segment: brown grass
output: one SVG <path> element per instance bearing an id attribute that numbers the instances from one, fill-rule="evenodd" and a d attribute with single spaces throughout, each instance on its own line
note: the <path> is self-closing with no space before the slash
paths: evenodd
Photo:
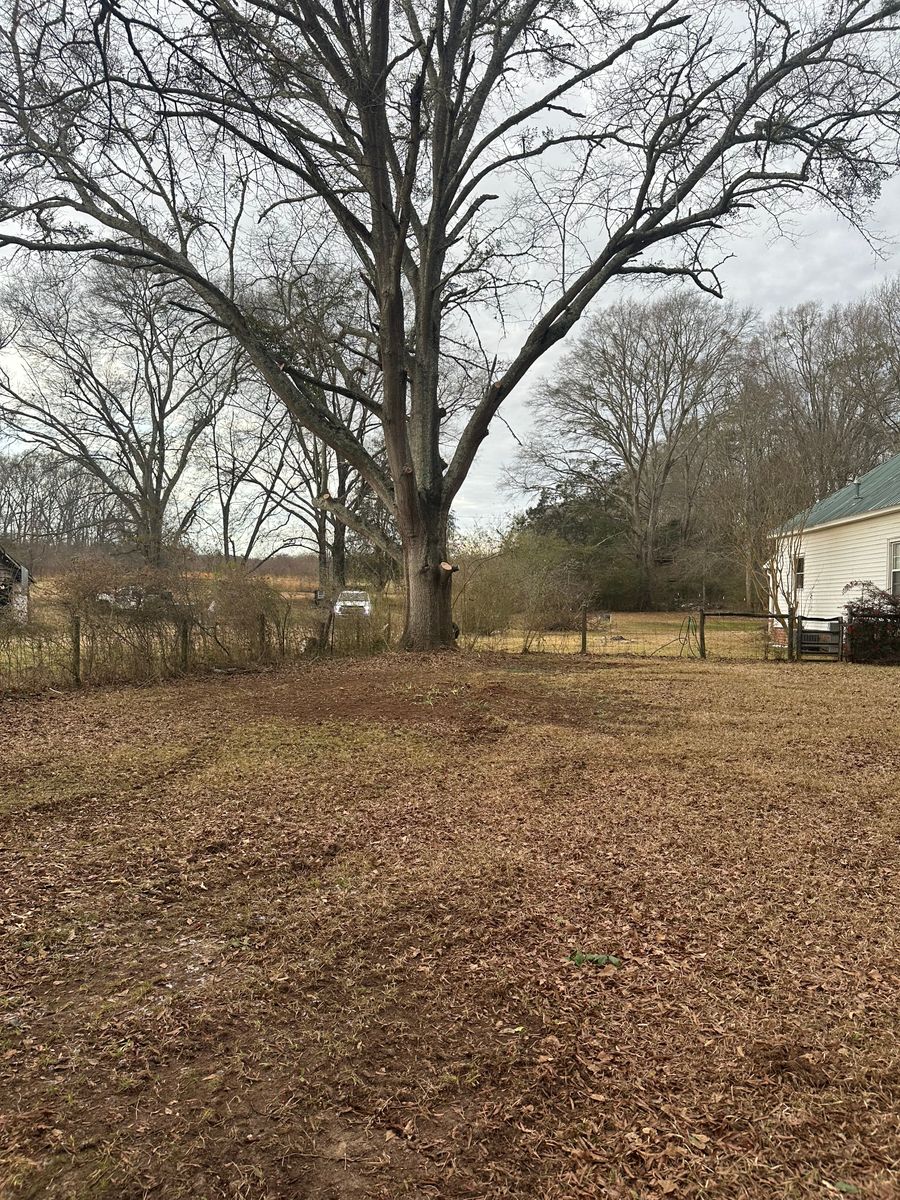
<path id="1" fill-rule="evenodd" d="M 795 1197 L 900 1196 L 900 1051 L 897 1046 L 899 720 L 893 671 L 843 666 L 595 660 L 463 654 L 331 662 L 289 672 L 15 701 L 0 707 L 0 915 L 3 921 L 0 1068 L 4 1196 L 44 1198 L 367 1198 Z M 573 952 L 615 955 L 622 965 L 571 962 Z"/>

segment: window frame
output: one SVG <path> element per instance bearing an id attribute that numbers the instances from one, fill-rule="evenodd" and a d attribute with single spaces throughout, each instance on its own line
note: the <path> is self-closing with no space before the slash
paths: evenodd
<path id="1" fill-rule="evenodd" d="M 891 539 L 888 543 L 887 566 L 887 592 L 896 598 L 900 598 L 900 539 Z M 897 566 L 894 565 L 895 553 L 897 557 Z M 895 585 L 895 577 L 897 577 L 897 581 Z"/>
<path id="2" fill-rule="evenodd" d="M 797 592 L 804 590 L 805 576 L 805 554 L 799 554 L 794 556 L 793 566 L 794 582 L 794 591 Z"/>

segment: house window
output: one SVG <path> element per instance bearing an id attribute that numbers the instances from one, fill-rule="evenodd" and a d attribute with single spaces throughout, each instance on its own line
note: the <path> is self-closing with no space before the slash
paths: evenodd
<path id="1" fill-rule="evenodd" d="M 900 598 L 900 541 L 895 541 L 890 544 L 889 590 L 894 597 Z"/>
<path id="2" fill-rule="evenodd" d="M 794 568 L 795 590 L 802 590 L 804 586 L 805 560 L 803 556 L 797 556 L 795 560 Z M 896 545 L 900 546 L 900 542 Z"/>

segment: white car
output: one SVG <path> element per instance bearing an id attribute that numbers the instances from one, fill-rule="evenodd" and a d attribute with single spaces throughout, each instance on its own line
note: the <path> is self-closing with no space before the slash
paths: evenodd
<path id="1" fill-rule="evenodd" d="M 171 590 L 148 591 L 140 585 L 129 584 L 115 590 L 98 593 L 96 597 L 96 605 L 101 611 L 112 612 L 138 612 L 149 614 L 163 615 L 174 611 L 178 607 Z"/>
<path id="2" fill-rule="evenodd" d="M 364 591 L 344 590 L 338 596 L 334 604 L 334 616 L 343 616 L 355 614 L 370 617 L 372 610 L 372 602 L 369 593 Z"/>

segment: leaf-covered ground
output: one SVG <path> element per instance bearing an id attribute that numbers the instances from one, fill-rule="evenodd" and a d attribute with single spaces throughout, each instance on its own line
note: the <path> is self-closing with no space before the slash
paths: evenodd
<path id="1" fill-rule="evenodd" d="M 594 660 L 464 655 L 325 663 L 300 670 L 0 704 L 0 827 L 2 1188 L 8 1197 L 91 1198 L 493 1198 L 900 1196 L 900 1044 L 898 1040 L 900 673 L 850 666 Z"/>

